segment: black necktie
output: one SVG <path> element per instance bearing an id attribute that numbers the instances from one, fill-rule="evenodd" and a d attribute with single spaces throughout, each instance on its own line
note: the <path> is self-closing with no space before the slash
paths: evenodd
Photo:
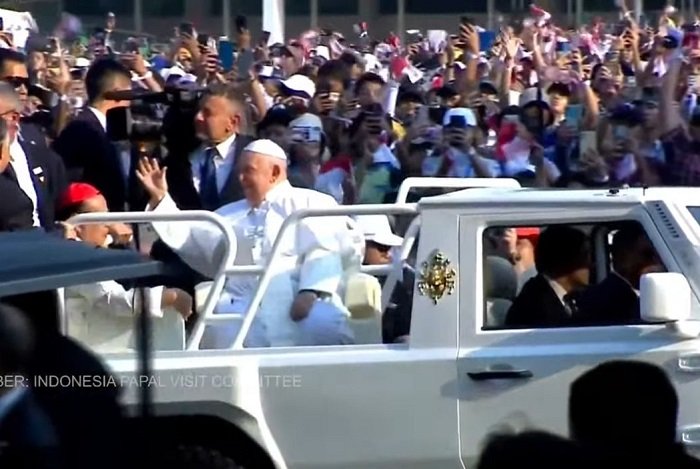
<path id="1" fill-rule="evenodd" d="M 573 294 L 566 294 L 563 299 L 565 304 L 569 309 L 573 317 L 574 316 L 578 314 L 578 307 L 576 299 Z"/>
<path id="2" fill-rule="evenodd" d="M 216 167 L 213 161 L 218 153 L 217 148 L 213 147 L 206 150 L 204 155 L 205 159 L 204 163 L 201 168 L 200 181 L 200 198 L 204 209 L 212 211 L 218 209 L 220 205 L 219 200 L 219 196 L 216 179 Z"/>

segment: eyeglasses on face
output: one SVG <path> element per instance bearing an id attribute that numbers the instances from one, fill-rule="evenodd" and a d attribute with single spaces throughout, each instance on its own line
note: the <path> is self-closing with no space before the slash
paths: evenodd
<path id="1" fill-rule="evenodd" d="M 29 78 L 26 77 L 11 76 L 7 77 L 3 77 L 1 80 L 11 85 L 16 89 L 21 87 L 23 84 L 27 89 L 30 84 Z"/>

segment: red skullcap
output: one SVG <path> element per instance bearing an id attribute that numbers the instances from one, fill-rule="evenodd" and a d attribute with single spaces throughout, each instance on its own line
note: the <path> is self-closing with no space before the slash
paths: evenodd
<path id="1" fill-rule="evenodd" d="M 101 194 L 100 191 L 90 184 L 84 183 L 71 183 L 60 198 L 57 208 L 61 210 L 69 207 L 80 204 L 88 200 Z"/>

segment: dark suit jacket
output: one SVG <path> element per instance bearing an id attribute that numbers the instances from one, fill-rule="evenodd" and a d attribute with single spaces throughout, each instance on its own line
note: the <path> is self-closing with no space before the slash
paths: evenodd
<path id="1" fill-rule="evenodd" d="M 0 231 L 4 232 L 24 230 L 33 228 L 33 207 L 32 202 L 20 187 L 14 178 L 8 174 L 7 170 L 0 174 L 0 193 L 2 196 L 2 203 L 0 203 Z"/>
<path id="2" fill-rule="evenodd" d="M 31 390 L 25 389 L 24 393 L 12 406 L 0 421 L 0 463 L 4 467 L 30 467 L 36 469 L 52 469 L 62 467 L 62 463 L 58 439 L 50 419 L 37 403 Z"/>
<path id="3" fill-rule="evenodd" d="M 53 148 L 63 159 L 70 182 L 85 182 L 93 185 L 105 196 L 110 211 L 117 212 L 123 211 L 126 203 L 132 210 L 139 211 L 145 207 L 147 199 L 135 175 L 136 162 L 132 154 L 131 169 L 128 181 L 124 178 L 120 155 L 117 148 L 109 139 L 99 120 L 90 109 L 86 108 L 68 125 L 53 143 Z"/>
<path id="4" fill-rule="evenodd" d="M 50 228 L 54 222 L 55 218 L 56 203 L 68 185 L 65 167 L 62 158 L 48 147 L 43 131 L 34 124 L 21 124 L 19 138 L 19 142 L 27 158 L 29 169 L 37 195 L 38 212 L 40 221 L 43 227 Z"/>
<path id="5" fill-rule="evenodd" d="M 193 175 L 189 155 L 174 155 L 167 158 L 165 163 L 168 168 L 167 172 L 169 191 L 171 196 L 181 210 L 197 210 L 202 209 L 202 205 L 197 188 L 193 185 Z M 220 194 L 221 206 L 240 200 L 244 197 L 240 184 L 238 171 L 234 169 L 231 173 L 227 183 Z M 234 144 L 234 161 L 237 161 L 243 150 L 255 138 L 245 135 L 237 135 Z"/>
<path id="6" fill-rule="evenodd" d="M 505 325 L 509 327 L 565 327 L 573 324 L 571 316 L 543 275 L 537 275 L 526 282 L 521 291 L 507 313 Z"/>
<path id="7" fill-rule="evenodd" d="M 582 296 L 579 302 L 582 320 L 594 324 L 619 324 L 640 322 L 640 303 L 639 298 L 628 283 L 616 274 L 611 273 L 604 281 L 589 288 Z"/>

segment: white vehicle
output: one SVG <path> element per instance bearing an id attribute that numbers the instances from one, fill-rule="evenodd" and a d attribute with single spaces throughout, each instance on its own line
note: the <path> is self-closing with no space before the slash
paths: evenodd
<path id="1" fill-rule="evenodd" d="M 198 445 L 226 455 L 244 467 L 309 468 L 473 468 L 484 440 L 498 429 L 531 426 L 566 435 L 569 384 L 589 368 L 611 359 L 636 359 L 654 363 L 666 369 L 680 396 L 679 439 L 691 449 L 700 449 L 700 406 L 698 402 L 700 357 L 700 189 L 594 190 L 535 190 L 503 187 L 467 190 L 423 199 L 416 204 L 354 206 L 322 211 L 302 211 L 285 223 L 284 230 L 307 216 L 382 213 L 413 216 L 400 257 L 405 260 L 417 237 L 417 262 L 409 343 L 388 345 L 380 343 L 326 347 L 246 349 L 241 345 L 270 280 L 264 270 L 252 305 L 243 317 L 212 316 L 215 298 L 223 286 L 223 274 L 258 272 L 255 267 L 232 267 L 222 262 L 222 278 L 215 279 L 197 328 L 181 351 L 156 352 L 153 364 L 156 425 L 177 444 L 177 435 L 185 431 Z M 596 281 L 601 281 L 610 270 L 608 250 L 612 223 L 634 220 L 643 226 L 668 272 L 644 276 L 640 293 L 642 322 L 636 325 L 508 330 L 493 309 L 495 303 L 506 305 L 516 296 L 492 285 L 484 236 L 489 229 L 567 224 L 583 227 L 594 248 Z M 242 321 L 239 336 L 230 350 L 197 350 L 204 325 L 224 320 Z M 125 382 L 124 406 L 136 406 L 139 386 L 127 384 L 139 378 L 134 354 L 105 355 L 106 362 Z M 143 221 L 154 214 L 110 214 L 110 219 Z M 390 271 L 383 296 L 396 280 L 399 264 Z M 103 216 L 81 215 L 81 222 L 104 220 Z M 219 220 L 214 215 L 197 212 L 191 215 Z M 381 314 L 378 301 L 367 300 Z"/>

